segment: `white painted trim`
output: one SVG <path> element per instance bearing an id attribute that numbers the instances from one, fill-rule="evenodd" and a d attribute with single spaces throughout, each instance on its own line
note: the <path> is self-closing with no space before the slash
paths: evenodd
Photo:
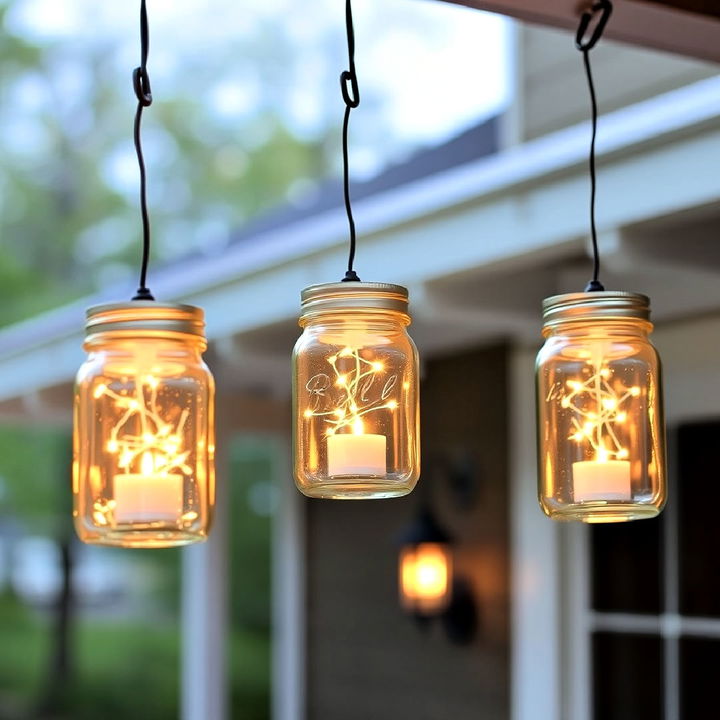
<path id="1" fill-rule="evenodd" d="M 664 512 L 663 542 L 664 564 L 662 569 L 664 610 L 665 614 L 661 620 L 664 624 L 663 630 L 664 640 L 664 690 L 665 720 L 681 720 L 680 693 L 680 659 L 679 636 L 679 583 L 680 579 L 679 564 L 679 538 L 677 504 L 671 501 L 667 503 Z M 677 447 L 668 443 L 668 494 L 674 493 L 677 486 Z M 665 621 L 669 617 L 674 618 L 669 622 Z"/>
<path id="2" fill-rule="evenodd" d="M 660 615 L 653 615 L 626 613 L 602 612 L 591 612 L 588 616 L 589 621 L 588 626 L 591 631 L 603 631 L 624 633 L 651 634 L 663 637 L 676 638 L 682 636 L 720 638 L 720 619 L 716 618 L 689 617 L 674 613 L 664 613 Z"/>
<path id="3" fill-rule="evenodd" d="M 587 123 L 582 123 L 508 150 L 358 201 L 355 207 L 366 239 L 421 219 L 426 219 L 480 198 L 491 201 L 484 222 L 511 212 L 521 215 L 534 210 L 537 206 L 529 195 L 520 206 L 506 197 L 526 193 L 529 189 L 556 186 L 559 174 L 575 168 L 582 176 L 582 192 L 586 194 L 585 167 L 587 152 Z M 329 278 L 309 272 L 307 267 L 289 267 L 292 263 L 345 244 L 346 222 L 341 207 L 237 243 L 216 256 L 200 257 L 156 270 L 153 277 L 153 288 L 157 295 L 166 299 L 199 298 L 218 293 L 225 285 L 257 279 L 257 274 L 273 272 L 271 283 L 268 274 L 258 278 L 279 290 L 275 306 L 281 301 L 286 318 L 288 302 L 297 305 L 296 291 L 303 285 Z M 623 152 L 705 129 L 720 116 L 720 78 L 716 76 L 602 116 L 597 147 L 599 164 Z M 132 294 L 126 287 L 110 289 L 101 296 L 92 297 L 0 331 L 0 360 L 8 360 L 38 347 L 58 346 L 68 353 L 61 340 L 71 338 L 76 347 L 85 305 Z M 519 236 L 503 237 L 506 257 L 528 252 Z M 554 243 L 566 240 L 570 229 L 552 223 L 547 230 Z M 691 201 L 690 190 L 697 191 L 698 183 L 682 186 L 683 197 L 670 203 L 669 209 Z M 224 323 L 208 328 L 217 336 L 227 331 Z M 649 200 L 636 193 L 625 193 L 639 202 Z M 547 202 L 548 196 L 540 191 L 536 202 Z M 478 246 L 477 224 L 471 242 Z M 381 239 L 385 246 L 392 241 L 387 235 Z M 67 377 L 67 365 L 57 372 Z M 604 186 L 612 189 L 613 182 L 605 181 Z M 582 223 L 587 224 L 583 204 Z M 712 200 L 712 186 L 706 191 Z M 565 207 L 572 208 L 567 197 Z M 709 201 L 705 195 L 698 202 Z M 708 181 L 714 177 L 708 170 Z"/>
<path id="4" fill-rule="evenodd" d="M 647 615 L 628 613 L 621 613 L 589 612 L 586 630 L 590 632 L 600 631 L 660 635 L 663 626 L 659 615 Z"/>
<path id="5" fill-rule="evenodd" d="M 519 272 L 578 254 L 587 230 L 587 184 L 585 164 L 577 164 L 571 174 L 540 175 L 531 185 L 507 188 L 507 194 L 483 196 L 455 208 L 451 214 L 431 214 L 417 222 L 363 238 L 363 265 L 369 277 L 415 286 L 455 276 L 472 268 L 495 268 L 501 262 Z M 720 130 L 704 129 L 698 136 L 687 131 L 670 144 L 651 145 L 630 155 L 612 156 L 601 169 L 604 180 L 599 202 L 603 209 L 603 230 L 640 223 L 662 215 L 707 205 L 720 199 L 720 176 L 707 160 L 720 144 Z M 283 262 L 262 272 L 235 275 L 233 282 L 223 283 L 182 299 L 205 307 L 208 319 L 208 336 L 214 340 L 292 321 L 297 314 L 299 289 L 312 282 L 332 279 L 345 261 L 346 248 L 339 245 L 319 255 Z M 69 319 L 57 315 L 58 330 L 48 326 L 48 315 L 38 318 L 35 325 L 0 332 L 0 400 L 17 397 L 29 391 L 69 381 L 80 363 L 82 318 L 76 308 Z M 649 177 L 683 178 L 655 185 L 652 193 L 639 191 Z M 203 271 L 199 265 L 190 272 L 178 272 L 175 282 Z M 443 239 L 442 253 L 434 252 L 439 237 Z M 230 268 L 234 261 L 231 253 L 225 260 Z M 515 154 L 527 157 L 520 149 Z"/>
<path id="6" fill-rule="evenodd" d="M 304 720 L 306 704 L 305 696 L 306 684 L 306 617 L 305 584 L 306 567 L 304 514 L 303 499 L 291 480 L 290 455 L 287 446 L 277 453 L 278 465 L 276 474 L 279 502 L 273 524 L 273 561 L 272 565 L 273 589 L 273 653 L 272 720 Z"/>
<path id="7" fill-rule="evenodd" d="M 229 720 L 229 690 L 227 680 L 227 639 L 229 632 L 229 537 L 229 458 L 223 450 L 228 444 L 219 441 L 216 467 L 217 477 L 217 497 L 212 532 L 205 543 L 184 548 L 182 552 L 181 635 L 181 720 Z"/>
<path id="8" fill-rule="evenodd" d="M 513 350 L 510 357 L 510 448 L 512 561 L 511 572 L 512 601 L 511 614 L 511 720 L 557 720 L 561 717 L 560 608 L 559 547 L 558 526 L 543 515 L 537 501 L 536 435 L 535 418 L 534 353 L 526 350 Z"/>
<path id="9" fill-rule="evenodd" d="M 591 706 L 592 664 L 590 636 L 588 632 L 576 632 L 575 628 L 588 628 L 591 586 L 590 588 L 589 535 L 587 526 L 573 523 L 561 526 L 563 555 L 560 565 L 563 578 L 563 595 L 560 602 L 563 609 L 562 629 L 563 651 L 562 665 L 564 669 L 561 675 L 564 682 L 562 692 L 564 720 L 591 720 L 592 716 Z"/>

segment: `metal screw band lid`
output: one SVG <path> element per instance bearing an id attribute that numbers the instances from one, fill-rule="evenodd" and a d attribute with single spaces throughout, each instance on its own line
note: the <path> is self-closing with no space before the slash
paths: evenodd
<path id="1" fill-rule="evenodd" d="M 642 294 L 617 291 L 599 291 L 595 292 L 570 293 L 558 295 L 547 298 L 543 301 L 543 313 L 544 327 L 548 328 L 561 323 L 576 321 L 623 319 L 638 319 L 649 323 L 650 313 L 650 301 L 648 297 Z"/>
<path id="2" fill-rule="evenodd" d="M 309 286 L 301 292 L 301 322 L 314 315 L 327 311 L 345 311 L 384 310 L 397 312 L 404 315 L 408 324 L 410 320 L 408 312 L 408 291 L 405 287 L 393 284 L 365 282 L 341 282 Z"/>
<path id="3" fill-rule="evenodd" d="M 190 305 L 149 301 L 131 301 L 90 306 L 86 312 L 86 338 L 107 332 L 128 331 L 143 333 L 168 332 L 187 334 L 205 339 L 205 330 L 204 313 L 201 308 Z"/>

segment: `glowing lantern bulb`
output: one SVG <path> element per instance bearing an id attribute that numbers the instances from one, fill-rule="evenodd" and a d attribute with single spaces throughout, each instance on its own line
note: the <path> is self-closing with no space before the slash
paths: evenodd
<path id="1" fill-rule="evenodd" d="M 430 511 L 424 510 L 409 529 L 404 538 L 399 561 L 399 593 L 402 606 L 410 613 L 425 616 L 439 614 L 447 608 L 451 600 L 453 564 L 449 536 L 440 527 Z"/>

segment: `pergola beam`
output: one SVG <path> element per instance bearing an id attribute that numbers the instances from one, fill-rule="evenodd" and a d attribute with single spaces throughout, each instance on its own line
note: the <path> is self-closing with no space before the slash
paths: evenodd
<path id="1" fill-rule="evenodd" d="M 605 33 L 609 38 L 627 43 L 708 61 L 720 62 L 720 4 L 701 0 L 616 0 L 613 15 Z M 510 16 L 523 21 L 575 31 L 580 13 L 590 4 L 576 0 L 464 0 L 444 0 L 450 2 Z"/>

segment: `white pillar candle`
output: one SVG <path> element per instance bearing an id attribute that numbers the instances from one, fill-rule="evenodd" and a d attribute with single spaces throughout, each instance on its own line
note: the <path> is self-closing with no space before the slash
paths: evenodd
<path id="1" fill-rule="evenodd" d="M 119 524 L 138 522 L 177 521 L 182 514 L 183 502 L 183 475 L 171 474 L 118 474 L 114 478 L 115 522 Z"/>
<path id="2" fill-rule="evenodd" d="M 328 476 L 382 476 L 386 474 L 386 439 L 385 435 L 369 434 L 335 434 L 327 437 L 328 461 Z"/>
<path id="3" fill-rule="evenodd" d="M 614 500 L 623 501 L 630 500 L 632 496 L 630 462 L 622 460 L 610 460 L 608 461 L 583 461 L 573 463 L 573 488 L 574 502 L 606 500 L 610 501 Z"/>

